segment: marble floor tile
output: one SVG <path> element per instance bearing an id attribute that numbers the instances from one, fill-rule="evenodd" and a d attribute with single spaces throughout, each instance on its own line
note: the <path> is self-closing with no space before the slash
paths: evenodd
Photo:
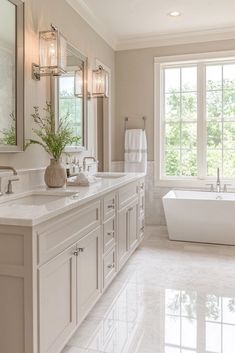
<path id="1" fill-rule="evenodd" d="M 73 336 L 63 353 L 209 353 L 235 353 L 235 347 L 235 270 L 235 247 L 208 245 L 169 241 L 165 227 L 152 227 L 147 230 L 146 238 L 144 242 L 127 263 Z"/>

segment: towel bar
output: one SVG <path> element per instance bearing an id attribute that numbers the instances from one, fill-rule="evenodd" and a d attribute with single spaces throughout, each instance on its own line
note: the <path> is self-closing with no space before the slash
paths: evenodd
<path id="1" fill-rule="evenodd" d="M 144 125 L 143 130 L 147 129 L 146 128 L 146 123 L 147 117 L 143 116 L 142 118 Z M 125 129 L 126 131 L 128 127 L 127 126 L 129 119 L 130 118 L 126 117 L 124 119 L 125 125 Z"/>

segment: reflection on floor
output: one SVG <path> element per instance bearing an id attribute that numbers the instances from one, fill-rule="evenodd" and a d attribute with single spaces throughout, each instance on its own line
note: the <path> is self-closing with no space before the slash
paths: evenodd
<path id="1" fill-rule="evenodd" d="M 208 245 L 174 242 L 168 240 L 165 228 L 152 227 L 148 229 L 145 242 L 135 253 L 107 291 L 72 338 L 63 353 L 225 353 L 235 353 L 235 247 Z"/>

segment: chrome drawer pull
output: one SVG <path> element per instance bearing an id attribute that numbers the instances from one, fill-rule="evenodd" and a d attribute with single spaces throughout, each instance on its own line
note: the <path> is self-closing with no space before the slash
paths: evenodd
<path id="1" fill-rule="evenodd" d="M 111 264 L 106 267 L 110 269 L 114 268 L 114 264 Z"/>

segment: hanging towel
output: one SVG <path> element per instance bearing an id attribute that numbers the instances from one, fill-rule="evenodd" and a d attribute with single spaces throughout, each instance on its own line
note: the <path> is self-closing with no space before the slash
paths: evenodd
<path id="1" fill-rule="evenodd" d="M 125 140 L 125 161 L 124 168 L 125 172 L 140 173 L 147 173 L 147 141 L 146 134 L 145 130 L 128 130 L 126 131 Z M 141 141 L 139 145 L 138 152 L 136 150 L 135 159 L 133 155 L 130 158 L 129 154 L 130 150 L 127 149 L 129 139 L 127 141 L 127 137 L 129 138 L 129 134 L 126 133 L 131 131 L 139 131 L 141 139 Z"/>
<path id="2" fill-rule="evenodd" d="M 125 133 L 125 160 L 128 162 L 139 162 L 141 161 L 142 139 L 142 130 L 140 129 L 127 129 Z"/>

